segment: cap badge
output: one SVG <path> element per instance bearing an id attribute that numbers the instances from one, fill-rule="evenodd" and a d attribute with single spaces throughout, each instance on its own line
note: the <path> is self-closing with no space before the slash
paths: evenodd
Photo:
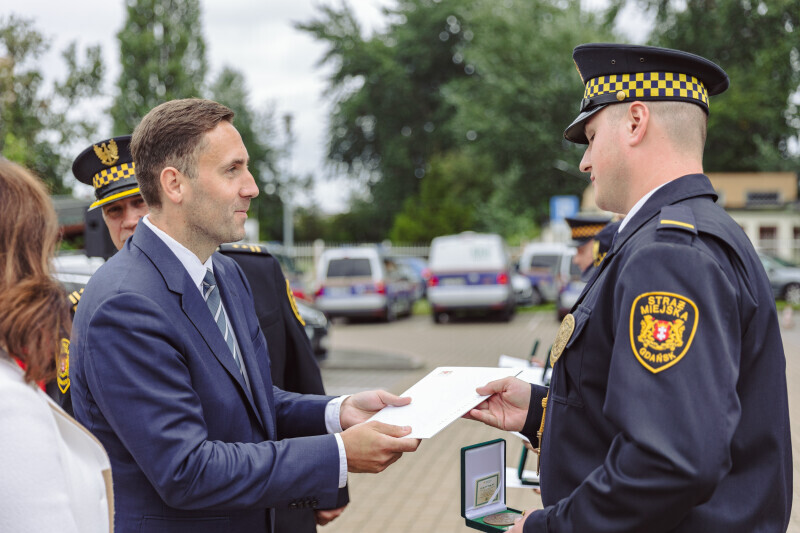
<path id="1" fill-rule="evenodd" d="M 112 139 L 107 143 L 102 143 L 99 145 L 93 145 L 94 151 L 97 156 L 103 164 L 110 166 L 117 162 L 119 158 L 117 143 Z"/>

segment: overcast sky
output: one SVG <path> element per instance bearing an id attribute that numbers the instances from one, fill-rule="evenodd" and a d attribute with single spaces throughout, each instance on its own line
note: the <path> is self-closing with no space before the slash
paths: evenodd
<path id="1" fill-rule="evenodd" d="M 326 48 L 307 34 L 294 29 L 293 22 L 310 20 L 317 16 L 319 5 L 341 5 L 337 0 L 202 0 L 202 30 L 212 79 L 223 65 L 228 65 L 244 73 L 250 90 L 252 106 L 260 109 L 273 104 L 278 119 L 287 113 L 293 114 L 295 141 L 291 168 L 295 174 L 330 175 L 324 164 L 326 141 L 328 102 L 323 98 L 325 71 L 315 66 Z M 105 92 L 112 96 L 119 71 L 119 49 L 116 34 L 124 23 L 125 10 L 123 0 L 18 0 L 9 12 L 8 6 L 0 9 L 0 15 L 16 14 L 34 19 L 36 29 L 52 40 L 51 52 L 42 60 L 46 70 L 54 76 L 62 77 L 64 73 L 60 52 L 70 41 L 77 41 L 81 50 L 93 44 L 101 44 L 106 67 Z M 320 179 L 315 191 L 316 200 L 327 212 L 336 212 L 344 208 L 349 189 L 346 179 Z M 381 6 L 394 6 L 393 0 L 347 0 L 368 32 L 384 27 Z M 105 109 L 112 103 L 110 98 L 95 104 L 94 108 Z M 110 135 L 110 121 L 101 126 L 100 136 Z M 88 187 L 78 193 L 92 194 Z"/>

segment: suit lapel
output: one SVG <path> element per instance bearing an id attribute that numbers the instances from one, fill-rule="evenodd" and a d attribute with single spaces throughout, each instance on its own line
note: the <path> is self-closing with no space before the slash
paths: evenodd
<path id="1" fill-rule="evenodd" d="M 249 377 L 251 393 L 248 397 L 260 413 L 260 418 L 270 438 L 275 438 L 276 432 L 273 417 L 274 409 L 271 403 L 272 394 L 266 390 L 266 384 L 271 382 L 267 365 L 263 367 L 259 364 L 258 356 L 255 352 L 247 326 L 247 318 L 244 314 L 243 307 L 236 297 L 230 280 L 239 275 L 238 272 L 231 272 L 230 266 L 221 260 L 214 260 L 214 270 L 220 272 L 216 279 L 220 287 L 222 300 L 235 333 L 245 367 Z"/>
<path id="2" fill-rule="evenodd" d="M 180 297 L 181 307 L 188 320 L 192 323 L 214 356 L 243 391 L 251 407 L 262 426 L 267 429 L 241 373 L 238 368 L 228 347 L 199 290 L 194 284 L 185 268 L 165 243 L 142 222 L 137 227 L 133 237 L 133 244 L 141 249 L 150 259 L 162 275 L 169 290 Z M 239 329 L 235 330 L 240 345 L 249 345 L 249 337 L 244 333 L 244 344 Z M 223 290 L 221 291 L 226 311 L 232 307 Z M 236 320 L 228 316 L 236 328 Z"/>

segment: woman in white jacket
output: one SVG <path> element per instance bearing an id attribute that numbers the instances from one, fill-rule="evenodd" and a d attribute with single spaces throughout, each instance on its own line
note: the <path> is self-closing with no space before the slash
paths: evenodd
<path id="1" fill-rule="evenodd" d="M 57 218 L 44 185 L 23 168 L 0 157 L 0 299 L 3 303 L 0 313 L 0 532 L 19 533 L 60 532 L 107 533 L 113 530 L 113 501 L 109 460 L 101 445 L 89 432 L 60 409 L 36 384 L 54 378 L 57 363 L 68 366 L 68 343 L 58 341 L 70 327 L 69 304 L 63 289 L 50 275 L 50 265 L 59 237 Z"/>

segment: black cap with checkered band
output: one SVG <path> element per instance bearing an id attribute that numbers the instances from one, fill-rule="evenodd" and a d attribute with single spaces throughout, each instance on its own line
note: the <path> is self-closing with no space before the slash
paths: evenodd
<path id="1" fill-rule="evenodd" d="M 578 144 L 589 144 L 584 132 L 584 125 L 587 119 L 608 105 L 636 101 L 683 101 L 699 105 L 707 114 L 709 110 L 709 97 L 724 92 L 729 86 L 728 76 L 718 65 L 700 56 L 677 50 L 645 46 L 603 43 L 583 44 L 574 49 L 573 58 L 585 87 L 579 115 L 565 131 L 564 138 Z"/>
<path id="2" fill-rule="evenodd" d="M 135 177 L 135 167 L 129 147 L 131 136 L 127 135 L 111 138 L 94 144 L 83 151 L 75 160 L 72 167 L 73 173 L 78 180 L 94 187 L 96 199 L 90 206 L 90 210 L 132 195 L 140 194 L 139 186 Z"/>

